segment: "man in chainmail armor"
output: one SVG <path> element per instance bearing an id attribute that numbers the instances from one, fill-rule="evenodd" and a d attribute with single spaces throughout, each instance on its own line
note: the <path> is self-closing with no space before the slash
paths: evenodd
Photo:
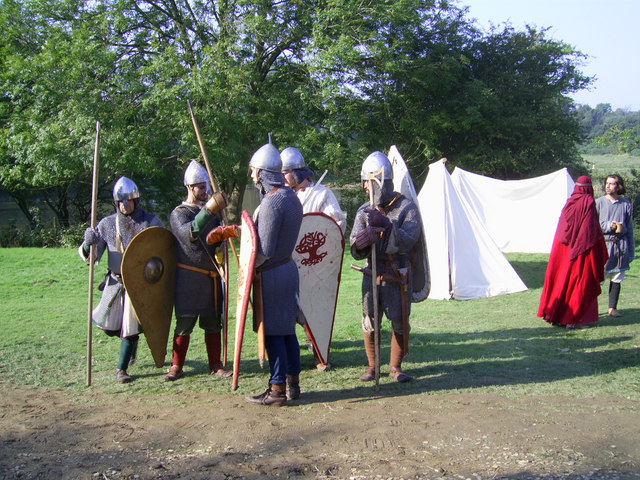
<path id="1" fill-rule="evenodd" d="M 363 270 L 370 275 L 363 275 L 362 287 L 364 344 L 368 362 L 368 368 L 360 380 L 369 381 L 375 380 L 374 301 L 379 301 L 380 323 L 383 312 L 392 323 L 392 331 L 390 365 L 390 376 L 400 382 L 411 381 L 412 377 L 402 371 L 401 366 L 408 343 L 410 304 L 408 292 L 413 292 L 411 262 L 419 243 L 422 232 L 421 217 L 417 206 L 412 200 L 393 190 L 393 175 L 391 163 L 384 153 L 377 151 L 366 157 L 361 170 L 361 179 L 366 190 L 373 188 L 373 206 L 368 202 L 361 206 L 357 211 L 350 237 L 351 253 L 356 260 L 367 259 L 367 267 Z M 378 281 L 378 299 L 374 299 L 371 276 L 371 248 L 376 248 L 376 262 Z M 371 180 L 374 176 L 380 181 L 383 174 L 382 186 Z"/>
<path id="2" fill-rule="evenodd" d="M 288 400 L 299 398 L 300 349 L 295 330 L 298 313 L 298 269 L 291 256 L 295 247 L 303 216 L 301 204 L 293 191 L 285 183 L 284 177 L 281 172 L 282 164 L 279 152 L 273 144 L 266 144 L 255 153 L 250 162 L 251 177 L 261 196 L 261 200 L 255 221 L 258 235 L 258 254 L 256 262 L 256 275 L 261 275 L 265 340 L 271 374 L 268 389 L 262 394 L 246 397 L 247 402 L 265 405 L 283 405 Z"/>
<path id="3" fill-rule="evenodd" d="M 92 313 L 93 322 L 108 335 L 121 337 L 120 355 L 116 372 L 116 381 L 122 383 L 131 382 L 133 378 L 127 373 L 128 367 L 134 363 L 139 337 L 142 330 L 133 307 L 122 282 L 121 269 L 122 257 L 131 240 L 140 232 L 148 227 L 164 225 L 157 217 L 141 208 L 139 190 L 135 183 L 127 177 L 120 177 L 113 188 L 113 197 L 116 213 L 102 219 L 95 228 L 88 227 L 84 234 L 84 241 L 78 250 L 83 259 L 87 262 L 91 245 L 96 245 L 96 261 L 99 261 L 106 249 L 108 256 L 108 271 L 104 281 L 99 287 L 103 292 L 99 305 Z"/>
<path id="4" fill-rule="evenodd" d="M 184 376 L 184 366 L 192 332 L 197 322 L 204 333 L 204 337 L 210 374 L 226 378 L 231 376 L 232 372 L 224 369 L 221 361 L 222 339 L 222 313 L 224 296 L 222 280 L 222 259 L 216 258 L 216 251 L 226 238 L 237 236 L 239 231 L 236 226 L 222 226 L 221 211 L 227 206 L 226 196 L 221 192 L 216 192 L 209 198 L 210 187 L 208 174 L 205 168 L 193 159 L 184 174 L 184 184 L 187 190 L 187 199 L 175 208 L 170 215 L 170 224 L 177 241 L 177 262 L 175 292 L 175 311 L 176 323 L 173 339 L 173 352 L 172 365 L 164 378 L 168 381 L 174 381 Z"/>

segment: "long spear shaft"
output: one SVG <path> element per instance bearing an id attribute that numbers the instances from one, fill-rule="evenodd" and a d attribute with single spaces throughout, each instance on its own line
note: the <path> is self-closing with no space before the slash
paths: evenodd
<path id="1" fill-rule="evenodd" d="M 214 192 L 219 191 L 218 186 L 213 175 L 208 157 L 199 127 L 198 123 L 193 110 L 190 100 L 187 100 L 188 107 L 191 118 L 205 165 L 211 184 L 211 186 Z M 222 215 L 225 216 L 224 210 Z"/>
<path id="2" fill-rule="evenodd" d="M 381 339 L 380 324 L 379 299 L 377 271 L 377 248 L 375 242 L 371 247 L 371 262 L 372 284 L 372 296 L 374 312 L 374 348 L 375 364 L 374 375 L 376 388 L 379 388 L 380 368 L 380 343 Z M 374 201 L 374 182 L 379 183 L 380 187 L 384 181 L 384 170 L 382 167 L 380 170 L 369 174 L 368 183 L 369 181 L 369 190 L 370 208 L 376 208 Z M 381 175 L 381 181 L 378 180 L 377 175 Z"/>
<path id="3" fill-rule="evenodd" d="M 203 140 L 195 114 L 190 100 L 187 100 L 188 107 L 201 152 L 210 181 L 213 192 L 220 191 L 214 177 Z M 228 305 L 226 305 L 227 312 L 225 315 L 224 327 L 223 352 L 224 363 L 226 366 L 228 354 Z M 225 289 L 229 289 L 228 280 L 228 272 L 229 268 L 228 261 L 228 252 L 225 252 L 225 258 L 224 273 L 226 281 Z M 238 253 L 232 239 L 227 240 L 230 245 L 238 266 L 240 265 Z M 225 209 L 222 209 L 221 213 L 224 225 L 228 225 L 228 221 Z"/>
<path id="4" fill-rule="evenodd" d="M 89 255 L 89 273 L 88 296 L 87 340 L 87 353 L 86 382 L 87 386 L 91 386 L 92 376 L 92 332 L 93 290 L 96 249 L 96 245 L 91 245 Z M 94 151 L 92 190 L 91 216 L 90 223 L 92 230 L 96 225 L 98 186 L 99 164 L 100 123 L 99 120 L 96 124 L 96 135 Z"/>
<path id="5" fill-rule="evenodd" d="M 214 192 L 220 190 L 213 175 L 208 157 L 198 123 L 193 110 L 191 102 L 187 100 L 188 107 L 201 152 L 211 184 L 211 186 Z M 228 224 L 227 216 L 224 208 L 221 212 L 224 224 Z M 236 251 L 234 243 L 229 241 L 236 259 L 238 262 L 238 255 Z"/>

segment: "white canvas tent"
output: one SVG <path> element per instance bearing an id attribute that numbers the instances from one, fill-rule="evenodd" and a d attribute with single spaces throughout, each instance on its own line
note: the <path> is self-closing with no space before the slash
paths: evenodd
<path id="1" fill-rule="evenodd" d="M 523 291 L 527 288 L 464 199 L 458 195 L 443 161 L 439 161 L 431 164 L 426 181 L 418 196 L 418 200 L 425 231 L 431 276 L 431 290 L 428 298 L 437 299 L 452 299 L 467 300 Z"/>
<path id="2" fill-rule="evenodd" d="M 486 229 L 502 252 L 550 253 L 558 221 L 561 211 L 574 188 L 574 182 L 565 168 L 550 174 L 530 179 L 504 181 L 471 173 L 456 167 L 450 177 L 456 190 Z"/>

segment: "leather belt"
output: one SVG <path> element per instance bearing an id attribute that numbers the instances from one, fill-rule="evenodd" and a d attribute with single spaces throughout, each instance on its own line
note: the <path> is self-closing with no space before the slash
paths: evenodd
<path id="1" fill-rule="evenodd" d="M 217 272 L 215 271 L 208 270 L 193 266 L 180 263 L 177 263 L 177 266 L 181 268 L 197 272 L 208 276 L 212 278 L 218 278 L 219 276 Z"/>

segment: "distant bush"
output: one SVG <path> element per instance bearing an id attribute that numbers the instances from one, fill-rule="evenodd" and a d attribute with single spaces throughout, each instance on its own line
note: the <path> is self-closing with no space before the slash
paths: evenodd
<path id="1" fill-rule="evenodd" d="M 72 228 L 68 228 L 54 227 L 49 229 L 41 227 L 31 228 L 27 226 L 18 226 L 12 223 L 0 230 L 0 247 L 4 248 L 17 247 L 47 247 L 51 248 L 62 247 L 76 247 L 82 243 L 83 239 L 83 233 L 86 226 L 76 226 Z"/>

